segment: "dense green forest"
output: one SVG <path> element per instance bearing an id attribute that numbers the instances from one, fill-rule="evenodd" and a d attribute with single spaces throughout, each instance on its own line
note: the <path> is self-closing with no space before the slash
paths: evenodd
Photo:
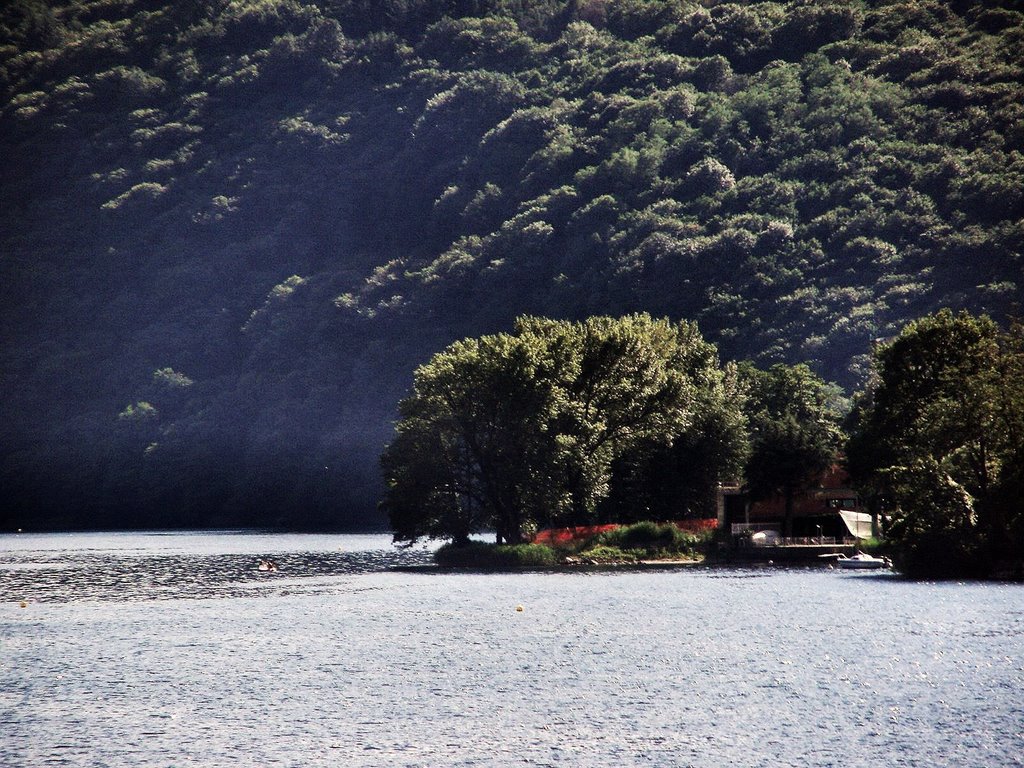
<path id="1" fill-rule="evenodd" d="M 859 396 L 848 420 L 847 464 L 854 481 L 875 511 L 886 514 L 885 538 L 903 572 L 919 576 L 994 576 L 1024 580 L 1024 326 L 1016 321 L 1004 332 L 989 318 L 944 310 L 911 323 L 891 342 L 876 347 L 872 380 Z"/>
<path id="2" fill-rule="evenodd" d="M 785 497 L 785 535 L 792 536 L 793 497 L 840 458 L 844 438 L 840 422 L 848 408 L 836 385 L 825 383 L 804 365 L 775 364 L 765 372 L 751 365 L 721 364 L 714 346 L 705 341 L 693 322 L 672 323 L 640 314 L 616 318 L 596 316 L 577 323 L 530 317 L 519 317 L 512 332 L 456 341 L 415 371 L 412 393 L 400 403 L 396 436 L 381 458 L 387 486 L 383 504 L 397 541 L 411 543 L 422 537 L 451 539 L 456 546 L 466 546 L 473 534 L 495 531 L 498 543 L 520 544 L 539 529 L 716 517 L 720 480 L 742 477 L 752 498 Z"/>
<path id="3" fill-rule="evenodd" d="M 509 330 L 522 313 L 570 320 L 638 312 L 694 322 L 724 360 L 801 363 L 852 391 L 866 381 L 873 339 L 892 337 L 909 320 L 948 306 L 1003 319 L 1019 310 L 1024 260 L 1024 17 L 1018 3 L 904 1 L 727 3 L 685 0 L 199 0 L 14 0 L 0 5 L 0 487 L 7 528 L 260 524 L 317 527 L 380 524 L 378 459 L 416 367 L 456 339 Z"/>
<path id="4" fill-rule="evenodd" d="M 737 477 L 745 453 L 747 424 L 740 406 L 746 398 L 735 365 L 722 370 L 714 347 L 706 342 L 693 324 L 653 321 L 647 314 L 620 318 L 594 317 L 578 323 L 526 317 L 518 319 L 513 332 L 457 341 L 415 371 L 413 393 L 401 403 L 396 436 L 381 459 L 388 485 L 384 503 L 396 540 L 412 542 L 423 536 L 468 543 L 472 534 L 495 530 L 498 540 L 518 544 L 538 529 L 689 516 L 706 517 L 715 515 L 715 486 L 720 477 Z"/>
<path id="5" fill-rule="evenodd" d="M 636 558 L 623 550 L 645 550 L 647 558 L 695 554 L 701 543 L 665 520 L 716 518 L 721 478 L 740 478 L 750 499 L 783 498 L 782 531 L 793 535 L 794 499 L 839 461 L 881 526 L 883 546 L 907 576 L 1024 578 L 1024 328 L 1016 321 L 1005 332 L 989 318 L 945 309 L 907 324 L 894 339 L 874 345 L 871 377 L 853 403 L 804 365 L 774 364 L 765 371 L 747 362 L 724 364 L 693 323 L 655 320 L 645 313 L 616 318 L 596 316 L 575 322 L 519 317 L 511 332 L 457 340 L 415 370 L 412 391 L 400 404 L 395 437 L 381 456 L 386 485 L 383 502 L 396 542 L 413 543 L 423 537 L 450 541 L 436 556 L 442 565 L 532 565 L 565 562 L 564 558 Z M 552 530 L 576 530 L 579 525 L 589 532 L 560 542 Z M 497 534 L 494 546 L 471 538 L 487 531 Z M 539 529 L 548 533 L 528 544 Z"/>

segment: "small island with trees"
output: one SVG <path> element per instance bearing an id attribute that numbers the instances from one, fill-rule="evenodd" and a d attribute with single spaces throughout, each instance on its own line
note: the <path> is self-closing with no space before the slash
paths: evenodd
<path id="1" fill-rule="evenodd" d="M 702 338 L 695 324 L 635 314 L 620 318 L 592 317 L 579 323 L 521 316 L 512 331 L 457 341 L 415 371 L 412 393 L 401 402 L 395 437 L 381 457 L 387 488 L 383 503 L 398 543 L 427 538 L 449 540 L 436 554 L 440 564 L 481 567 L 698 559 L 714 534 L 667 522 L 711 517 L 722 480 L 740 478 L 751 498 L 778 496 L 784 500 L 786 533 L 791 533 L 793 497 L 830 465 L 841 461 L 874 515 L 884 520 L 884 549 L 907 575 L 1021 578 L 1024 555 L 1024 334 L 1018 322 L 1003 330 L 990 318 L 943 310 L 908 324 L 896 338 L 876 342 L 871 377 L 851 401 L 804 365 L 776 364 L 764 371 L 749 363 L 721 363 L 716 347 Z M 532 541 L 538 529 L 581 529 L 592 533 L 556 545 Z M 497 534 L 493 545 L 471 537 L 487 530 Z"/>

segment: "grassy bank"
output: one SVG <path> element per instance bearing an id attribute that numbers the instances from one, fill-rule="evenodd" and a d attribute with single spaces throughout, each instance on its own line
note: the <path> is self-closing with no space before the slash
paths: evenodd
<path id="1" fill-rule="evenodd" d="M 516 568 L 554 566 L 563 562 L 561 555 L 555 548 L 539 544 L 500 545 L 489 543 L 474 541 L 466 544 L 447 544 L 438 549 L 434 555 L 435 562 L 444 567 L 479 568 Z"/>
<path id="2" fill-rule="evenodd" d="M 482 568 L 505 569 L 573 565 L 623 564 L 656 561 L 703 560 L 706 548 L 711 536 L 710 532 L 695 533 L 683 531 L 670 523 L 641 522 L 608 531 L 577 541 L 551 546 L 544 544 L 502 545 L 478 542 L 459 545 L 447 544 L 435 552 L 435 563 L 445 567 Z"/>

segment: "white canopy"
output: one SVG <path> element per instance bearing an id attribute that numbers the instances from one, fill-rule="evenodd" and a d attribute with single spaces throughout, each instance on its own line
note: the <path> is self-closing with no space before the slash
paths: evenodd
<path id="1" fill-rule="evenodd" d="M 867 539 L 872 537 L 872 522 L 870 514 L 848 510 L 844 510 L 840 509 L 839 513 L 846 527 L 852 536 L 861 539 Z"/>

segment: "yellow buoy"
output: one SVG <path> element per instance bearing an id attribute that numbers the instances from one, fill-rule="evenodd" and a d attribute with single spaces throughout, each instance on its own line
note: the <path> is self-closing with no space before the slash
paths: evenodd
<path id="1" fill-rule="evenodd" d="M 28 606 L 28 602 L 24 600 L 22 600 L 19 604 L 21 608 L 27 608 Z"/>
<path id="2" fill-rule="evenodd" d="M 523 612 L 524 609 L 522 605 L 517 605 L 516 607 L 516 611 L 519 612 Z"/>

